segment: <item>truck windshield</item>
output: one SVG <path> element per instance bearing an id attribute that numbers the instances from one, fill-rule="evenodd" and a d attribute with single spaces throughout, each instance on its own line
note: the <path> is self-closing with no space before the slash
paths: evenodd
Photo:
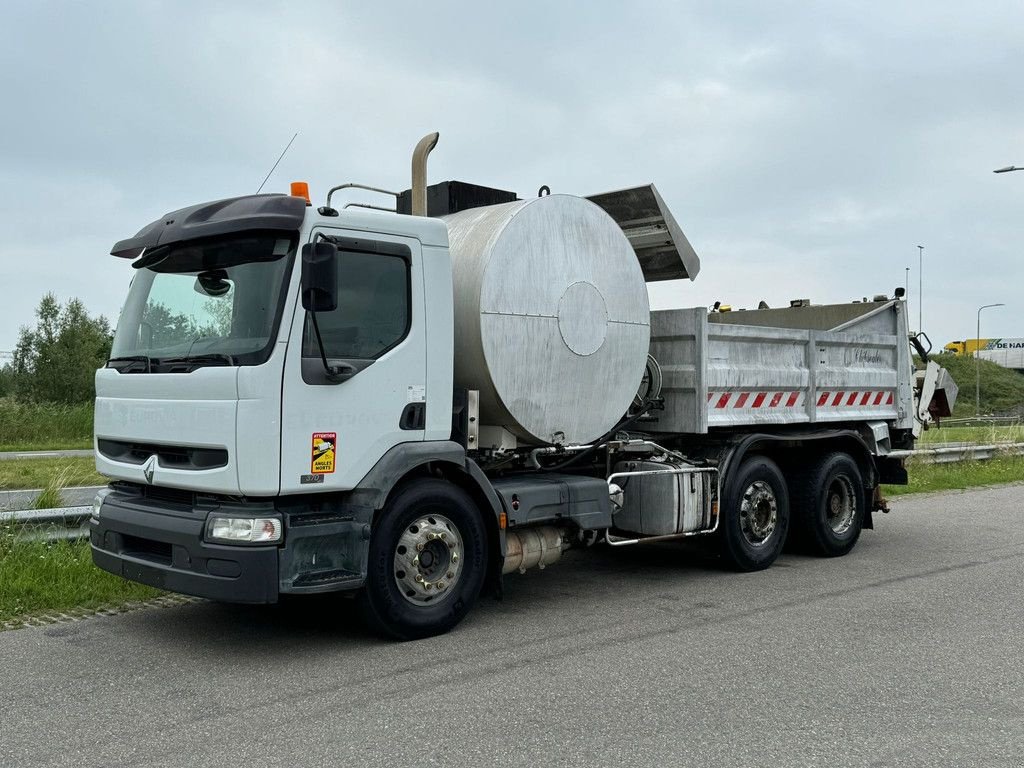
<path id="1" fill-rule="evenodd" d="M 116 330 L 108 366 L 130 373 L 184 371 L 207 365 L 259 365 L 269 357 L 280 320 L 287 279 L 298 239 L 277 233 L 247 233 L 218 238 L 163 246 L 147 250 L 136 263 L 137 270 Z"/>

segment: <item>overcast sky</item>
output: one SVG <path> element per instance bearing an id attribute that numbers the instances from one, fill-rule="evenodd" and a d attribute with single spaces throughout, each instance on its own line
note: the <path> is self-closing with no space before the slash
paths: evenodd
<path id="1" fill-rule="evenodd" d="M 543 183 L 557 192 L 588 194 L 654 181 L 698 253 L 704 268 L 695 282 L 661 283 L 652 289 L 653 306 L 785 304 L 794 297 L 827 303 L 892 292 L 911 266 L 911 317 L 917 326 L 918 244 L 924 245 L 924 326 L 936 345 L 973 335 L 978 305 L 1005 301 L 983 315 L 983 336 L 1023 336 L 1024 172 L 994 175 L 993 168 L 1024 163 L 1024 2 L 837 2 L 491 3 L 29 2 L 4 1 L 0 10 L 0 289 L 0 350 L 10 350 L 44 292 L 80 297 L 91 311 L 116 319 L 132 270 L 108 254 L 111 245 L 169 210 L 205 200 L 254 192 L 293 132 L 300 134 L 266 187 L 285 192 L 291 179 L 309 180 L 315 200 L 343 180 L 405 189 L 411 148 L 422 135 L 436 129 L 442 137 L 430 160 L 431 180 L 460 179 L 533 195 Z"/>

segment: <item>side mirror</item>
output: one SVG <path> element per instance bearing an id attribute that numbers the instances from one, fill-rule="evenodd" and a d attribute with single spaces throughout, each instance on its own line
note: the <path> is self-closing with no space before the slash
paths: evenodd
<path id="1" fill-rule="evenodd" d="M 334 244 L 322 241 L 303 245 L 301 253 L 302 262 L 301 275 L 301 297 L 303 309 L 312 312 L 327 312 L 335 310 L 338 302 L 337 281 L 337 248 Z"/>

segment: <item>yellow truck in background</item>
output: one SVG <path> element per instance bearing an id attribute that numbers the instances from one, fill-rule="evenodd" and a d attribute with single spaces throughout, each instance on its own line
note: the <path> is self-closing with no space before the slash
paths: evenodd
<path id="1" fill-rule="evenodd" d="M 1003 367 L 1024 372 L 1024 338 L 992 338 L 990 339 L 972 339 L 951 342 L 944 346 L 944 351 L 960 356 L 976 357 L 993 362 Z"/>
<path id="2" fill-rule="evenodd" d="M 988 339 L 968 339 L 963 341 L 952 341 L 944 346 L 944 351 L 950 353 L 960 356 L 973 356 L 975 352 L 986 347 L 990 340 Z"/>

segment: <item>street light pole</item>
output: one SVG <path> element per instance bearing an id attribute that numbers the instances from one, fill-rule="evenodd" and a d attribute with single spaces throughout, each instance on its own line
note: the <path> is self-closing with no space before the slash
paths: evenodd
<path id="1" fill-rule="evenodd" d="M 919 253 L 919 291 L 918 295 L 919 313 L 919 324 L 918 331 L 919 333 L 923 331 L 923 251 L 923 246 L 918 245 Z"/>
<path id="2" fill-rule="evenodd" d="M 976 341 L 977 347 L 975 351 L 976 367 L 976 417 L 980 415 L 980 343 L 981 339 L 980 334 L 980 321 L 981 311 L 986 308 L 1005 306 L 1003 302 L 980 306 L 977 313 Z"/>
<path id="3" fill-rule="evenodd" d="M 980 415 L 980 330 L 980 317 L 982 309 L 993 307 L 1006 306 L 1002 303 L 996 303 L 994 304 L 984 305 L 978 309 L 977 325 L 976 332 L 976 341 L 979 346 L 975 351 L 976 367 L 976 416 Z M 996 169 L 992 172 L 999 174 L 1017 171 L 1024 171 L 1024 167 L 1019 167 L 1012 165 Z"/>

